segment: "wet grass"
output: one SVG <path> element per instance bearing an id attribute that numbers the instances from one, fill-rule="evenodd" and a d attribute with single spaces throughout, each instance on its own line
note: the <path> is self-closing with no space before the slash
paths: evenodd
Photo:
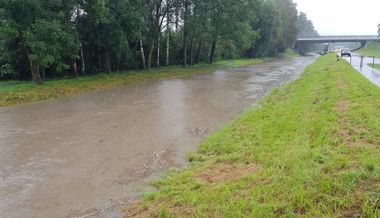
<path id="1" fill-rule="evenodd" d="M 294 50 L 289 48 L 287 49 L 281 54 L 279 55 L 286 58 L 296 57 L 300 55 Z"/>
<path id="2" fill-rule="evenodd" d="M 380 42 L 377 42 L 369 44 L 367 48 L 363 48 L 357 51 L 356 52 L 362 55 L 367 56 L 373 56 L 377 58 L 380 58 Z"/>
<path id="3" fill-rule="evenodd" d="M 308 67 L 298 80 L 275 91 L 261 101 L 261 107 L 248 110 L 224 128 L 207 138 L 198 151 L 189 155 L 191 166 L 185 169 L 169 172 L 165 178 L 153 183 L 159 191 L 146 194 L 143 200 L 125 209 L 124 213 L 125 217 L 266 217 L 366 217 L 371 218 L 380 217 L 380 115 L 380 89 L 368 81 L 344 61 L 337 62 L 335 53 L 320 57 L 315 63 Z"/>
<path id="4" fill-rule="evenodd" d="M 369 66 L 373 68 L 380 69 L 380 64 L 369 64 Z"/>
<path id="5" fill-rule="evenodd" d="M 209 73 L 218 69 L 222 69 L 260 63 L 266 60 L 272 60 L 269 58 L 265 59 L 247 59 L 225 60 L 216 62 L 212 65 L 208 64 L 201 64 L 191 67 L 185 69 L 180 66 L 162 67 L 158 69 L 153 69 L 149 71 L 131 71 L 108 74 L 101 74 L 93 76 L 46 81 L 42 86 L 38 86 L 30 82 L 12 81 L 0 81 L 0 106 L 6 106 L 30 102 L 52 99 L 64 96 L 68 96 L 80 94 L 88 91 L 97 90 L 125 85 L 136 84 L 162 79 L 186 77 L 197 74 Z"/>

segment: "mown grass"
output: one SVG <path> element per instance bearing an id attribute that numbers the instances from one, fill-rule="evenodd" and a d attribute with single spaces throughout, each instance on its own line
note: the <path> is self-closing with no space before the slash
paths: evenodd
<path id="1" fill-rule="evenodd" d="M 380 69 L 380 64 L 369 64 L 369 66 L 373 68 Z"/>
<path id="2" fill-rule="evenodd" d="M 274 90 L 271 94 L 262 100 L 260 108 L 248 110 L 224 128 L 207 138 L 197 152 L 190 154 L 191 166 L 183 170 L 169 172 L 165 178 L 154 183 L 159 191 L 146 194 L 144 200 L 128 207 L 124 211 L 125 217 L 256 217 L 260 218 L 281 217 L 366 217 L 371 218 L 380 217 L 380 89 L 368 81 L 344 61 L 336 61 L 336 54 L 329 54 L 318 59 L 316 63 L 309 66 L 298 80 L 282 88 Z"/>
<path id="3" fill-rule="evenodd" d="M 219 69 L 260 63 L 264 61 L 264 59 L 238 59 L 234 60 L 225 60 L 216 62 L 212 65 L 208 64 L 201 64 L 191 67 L 185 69 L 179 66 L 166 67 L 162 67 L 158 69 L 153 69 L 149 71 L 131 71 L 109 74 L 102 74 L 77 78 L 54 80 L 46 81 L 43 85 L 39 86 L 30 82 L 10 81 L 0 82 L 0 106 L 6 106 L 30 102 L 52 99 L 64 96 L 68 96 L 80 94 L 88 91 L 108 88 L 131 84 L 137 84 L 161 79 L 185 77 L 197 74 L 209 73 Z"/>
<path id="4" fill-rule="evenodd" d="M 380 42 L 376 42 L 369 44 L 367 48 L 363 48 L 357 51 L 356 52 L 362 55 L 367 56 L 373 56 L 377 58 L 380 58 Z"/>

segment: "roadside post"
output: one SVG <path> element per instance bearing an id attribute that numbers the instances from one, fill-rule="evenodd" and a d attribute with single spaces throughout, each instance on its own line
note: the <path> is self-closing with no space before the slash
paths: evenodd
<path id="1" fill-rule="evenodd" d="M 364 56 L 359 56 L 361 57 L 360 68 L 364 68 L 363 67 Z"/>

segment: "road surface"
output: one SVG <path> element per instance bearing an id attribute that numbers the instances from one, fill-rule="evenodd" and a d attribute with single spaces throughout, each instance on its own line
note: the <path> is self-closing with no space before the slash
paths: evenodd
<path id="1" fill-rule="evenodd" d="M 56 100 L 0 108 L 0 214 L 2 218 L 40 218 L 97 217 L 118 217 L 122 206 L 148 188 L 143 182 L 169 167 L 179 167 L 186 164 L 186 153 L 195 150 L 204 137 L 221 127 L 244 110 L 254 104 L 273 88 L 297 78 L 304 68 L 315 60 L 316 56 L 307 56 L 273 61 L 260 64 L 181 79 L 164 80 L 143 85 L 122 87 L 103 91 L 93 92 L 78 96 L 61 98 Z"/>

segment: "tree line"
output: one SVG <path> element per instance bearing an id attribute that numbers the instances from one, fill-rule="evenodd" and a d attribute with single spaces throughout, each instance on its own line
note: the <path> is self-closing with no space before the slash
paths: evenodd
<path id="1" fill-rule="evenodd" d="M 132 69 L 148 69 L 156 67 L 182 64 L 184 67 L 206 61 L 212 63 L 217 59 L 244 57 L 274 56 L 288 48 L 293 46 L 300 28 L 312 28 L 311 32 L 315 31 L 311 22 L 305 22 L 306 27 L 301 26 L 296 5 L 292 0 L 9 0 L 0 2 L 0 79 L 8 79 L 31 80 L 40 84 L 44 79 L 67 76 L 76 76 L 104 72 L 108 73 Z"/>

